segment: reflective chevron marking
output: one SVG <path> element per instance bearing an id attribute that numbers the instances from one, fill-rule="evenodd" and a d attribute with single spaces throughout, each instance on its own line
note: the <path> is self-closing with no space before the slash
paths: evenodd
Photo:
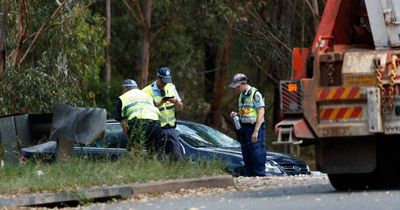
<path id="1" fill-rule="evenodd" d="M 361 118 L 362 116 L 362 107 L 343 107 L 341 108 L 321 108 L 319 114 L 320 120 L 331 120 L 348 119 Z"/>
<path id="2" fill-rule="evenodd" d="M 336 87 L 332 88 L 319 88 L 317 92 L 317 99 L 320 101 L 330 100 L 347 99 L 359 99 L 361 96 L 359 87 Z"/>

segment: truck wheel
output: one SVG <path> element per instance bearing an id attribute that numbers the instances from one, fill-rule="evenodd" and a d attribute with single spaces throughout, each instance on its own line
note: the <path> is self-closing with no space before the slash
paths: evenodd
<path id="1" fill-rule="evenodd" d="M 392 153 L 388 152 L 379 160 L 377 169 L 379 174 L 379 179 L 381 183 L 380 187 L 387 188 L 400 188 L 400 178 L 399 180 L 400 174 L 400 170 L 394 163 L 400 158 L 396 153 Z"/>
<path id="2" fill-rule="evenodd" d="M 380 187 L 385 188 L 400 188 L 399 172 L 394 170 L 393 168 L 388 168 L 390 167 L 385 166 L 385 168 L 381 168 L 380 173 L 380 177 L 381 183 L 382 183 Z M 393 167 L 392 165 L 391 167 Z"/>
<path id="3" fill-rule="evenodd" d="M 369 174 L 328 174 L 328 175 L 330 182 L 335 189 L 339 191 L 358 190 L 362 190 L 372 188 L 374 188 L 376 184 L 373 178 L 375 176 L 371 173 L 367 173 Z"/>

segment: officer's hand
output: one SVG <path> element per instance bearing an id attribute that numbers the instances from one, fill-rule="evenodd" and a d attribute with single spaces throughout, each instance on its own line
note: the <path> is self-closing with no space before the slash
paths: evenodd
<path id="1" fill-rule="evenodd" d="M 251 135 L 251 139 L 252 143 L 257 143 L 258 137 L 258 132 L 253 132 L 252 137 Z"/>
<path id="2" fill-rule="evenodd" d="M 168 99 L 169 102 L 174 104 L 174 102 L 175 104 L 177 100 L 174 96 L 174 98 Z"/>
<path id="3" fill-rule="evenodd" d="M 232 118 L 238 115 L 238 113 L 233 111 L 230 113 L 230 117 Z"/>
<path id="4" fill-rule="evenodd" d="M 158 108 L 164 104 L 164 103 L 168 101 L 166 100 L 162 100 L 156 104 L 157 109 Z"/>

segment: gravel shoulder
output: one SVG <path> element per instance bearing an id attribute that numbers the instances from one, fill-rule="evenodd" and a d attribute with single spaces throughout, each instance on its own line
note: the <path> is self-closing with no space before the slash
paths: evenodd
<path id="1" fill-rule="evenodd" d="M 257 190 L 275 189 L 289 187 L 296 187 L 300 186 L 309 187 L 312 185 L 325 184 L 329 184 L 329 180 L 326 174 L 323 174 L 315 171 L 312 175 L 289 176 L 279 177 L 238 177 L 234 178 L 234 186 L 230 186 L 225 188 L 208 188 L 186 189 L 181 189 L 173 191 L 161 193 L 153 194 L 136 194 L 132 196 L 126 200 L 121 202 L 132 202 L 130 201 L 145 202 L 150 201 L 155 199 L 166 198 L 183 198 L 188 197 L 211 196 L 214 194 L 220 193 L 235 192 Z"/>

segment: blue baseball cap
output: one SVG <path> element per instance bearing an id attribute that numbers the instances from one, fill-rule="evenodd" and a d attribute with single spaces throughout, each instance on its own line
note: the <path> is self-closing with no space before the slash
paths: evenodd
<path id="1" fill-rule="evenodd" d="M 136 82 L 134 80 L 130 79 L 126 79 L 126 81 L 125 79 L 122 85 L 122 87 L 126 87 L 130 89 L 135 88 L 137 88 L 138 87 Z"/>
<path id="2" fill-rule="evenodd" d="M 248 83 L 248 79 L 246 75 L 242 73 L 240 73 L 236 74 L 233 78 L 232 81 L 229 86 L 231 88 L 235 88 L 239 86 L 240 84 L 244 84 Z"/>
<path id="3" fill-rule="evenodd" d="M 171 71 L 170 68 L 166 67 L 160 67 L 158 70 L 157 75 L 161 80 L 164 84 L 171 83 L 172 83 Z"/>

